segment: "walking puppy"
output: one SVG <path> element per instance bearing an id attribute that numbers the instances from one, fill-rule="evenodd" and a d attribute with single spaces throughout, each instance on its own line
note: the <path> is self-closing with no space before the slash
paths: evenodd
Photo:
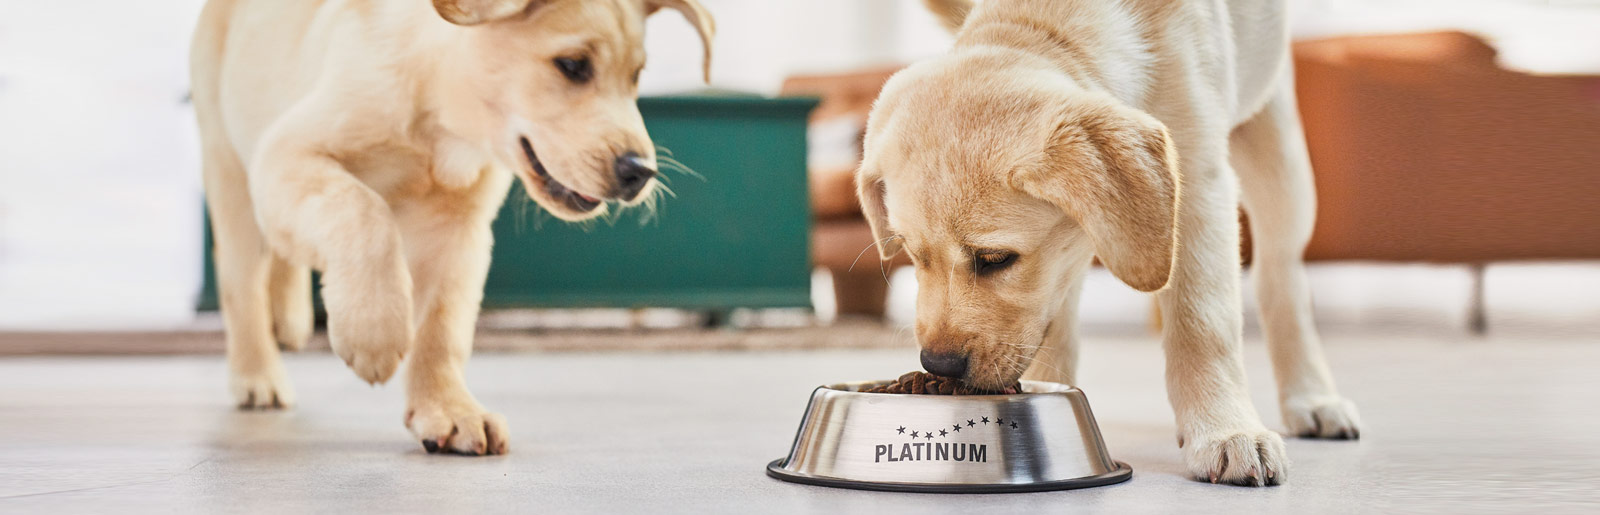
<path id="1" fill-rule="evenodd" d="M 431 6 L 420 0 L 211 0 L 202 11 L 192 50 L 192 89 L 202 136 L 204 179 L 213 230 L 232 391 L 241 408 L 282 408 L 294 402 L 277 349 L 302 347 L 312 330 L 308 266 L 322 271 L 332 349 L 364 380 L 386 382 L 409 353 L 406 424 L 427 450 L 496 455 L 508 449 L 505 419 L 481 406 L 465 386 L 463 367 L 470 351 L 490 255 L 490 225 L 515 175 L 536 202 L 562 220 L 582 220 L 606 212 L 608 199 L 628 206 L 654 193 L 655 152 L 635 104 L 639 72 L 644 64 L 643 19 L 664 6 L 680 11 L 700 32 L 708 67 L 714 21 L 695 0 L 433 0 Z"/>
<path id="2" fill-rule="evenodd" d="M 1282 438 L 1264 426 L 1249 399 L 1242 365 L 1238 205 L 1250 212 L 1263 325 L 1272 355 L 1285 422 L 1294 435 L 1351 439 L 1359 435 L 1357 410 L 1335 388 L 1314 330 L 1301 256 L 1313 226 L 1314 196 L 1311 172 L 1296 109 L 1283 4 L 1277 0 L 1198 1 L 990 0 L 975 7 L 963 0 L 927 1 L 958 35 L 950 54 L 914 65 L 888 80 L 870 117 L 858 182 L 860 197 L 884 259 L 904 248 L 915 264 L 919 284 L 916 329 L 925 369 L 991 389 L 1024 377 L 1073 383 L 1077 356 L 1074 318 L 1083 275 L 1095 256 L 1119 279 L 1140 290 L 1156 292 L 1163 315 L 1168 388 L 1186 466 L 1194 478 L 1243 485 L 1283 483 L 1288 463 Z"/>

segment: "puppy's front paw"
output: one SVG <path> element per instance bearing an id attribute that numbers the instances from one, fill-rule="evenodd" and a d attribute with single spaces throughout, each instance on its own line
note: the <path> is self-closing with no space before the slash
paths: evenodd
<path id="1" fill-rule="evenodd" d="M 234 371 L 230 377 L 230 390 L 234 397 L 236 406 L 242 410 L 272 410 L 289 408 L 294 402 L 294 394 L 281 363 L 276 363 L 271 366 L 261 366 L 256 370 L 246 372 Z"/>
<path id="2" fill-rule="evenodd" d="M 1243 486 L 1261 486 L 1276 485 L 1286 482 L 1288 460 L 1285 445 L 1279 435 L 1264 428 L 1203 434 L 1182 439 L 1179 444 L 1183 449 L 1186 465 L 1192 476 L 1199 480 Z"/>
<path id="3" fill-rule="evenodd" d="M 1281 408 L 1285 424 L 1289 434 L 1300 437 L 1334 439 L 1360 439 L 1360 424 L 1359 415 L 1354 404 L 1345 398 L 1335 395 L 1301 395 L 1288 397 L 1282 401 Z"/>
<path id="4" fill-rule="evenodd" d="M 423 447 L 430 453 L 444 452 L 475 456 L 505 454 L 508 450 L 508 426 L 503 416 L 489 412 L 474 400 L 468 399 L 412 401 L 406 416 L 406 426 L 422 443 Z"/>
<path id="5" fill-rule="evenodd" d="M 331 348 L 362 379 L 374 384 L 386 382 L 395 372 L 410 346 L 412 335 L 409 298 L 399 295 L 379 295 L 367 304 L 330 306 L 328 333 Z"/>

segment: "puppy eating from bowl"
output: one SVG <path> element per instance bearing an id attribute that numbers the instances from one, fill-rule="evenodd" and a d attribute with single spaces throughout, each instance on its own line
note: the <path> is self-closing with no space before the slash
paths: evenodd
<path id="1" fill-rule="evenodd" d="M 1164 320 L 1167 390 L 1177 419 L 1177 442 L 1189 474 L 1200 480 L 1241 485 L 1272 485 L 1286 482 L 1289 461 L 1282 438 L 1263 424 L 1249 398 L 1243 369 L 1238 207 L 1250 214 L 1262 323 L 1272 358 L 1285 425 L 1293 436 L 1352 439 L 1360 435 L 1356 407 L 1337 392 L 1313 325 L 1301 255 L 1312 230 L 1315 200 L 1311 172 L 1295 102 L 1284 7 L 1282 0 L 1202 1 L 992 0 L 976 5 L 960 0 L 928 0 L 928 4 L 957 35 L 949 54 L 917 63 L 888 80 L 870 115 L 858 181 L 859 195 L 883 259 L 905 251 L 913 263 L 919 285 L 915 331 L 927 371 L 991 390 L 1024 378 L 1074 384 L 1077 358 L 1074 318 L 1085 273 L 1096 258 L 1117 278 L 1140 291 L 1155 292 Z"/>
<path id="2" fill-rule="evenodd" d="M 533 201 L 558 218 L 575 222 L 601 215 L 612 205 L 633 205 L 646 201 L 656 189 L 655 150 L 636 105 L 639 74 L 645 63 L 644 18 L 663 8 L 679 11 L 699 32 L 709 73 L 713 19 L 696 0 L 351 0 L 210 0 L 203 10 L 191 49 L 192 86 L 202 143 L 204 183 L 214 235 L 216 266 L 233 396 L 241 409 L 279 409 L 296 402 L 278 351 L 302 347 L 313 329 L 308 267 L 321 270 L 332 350 L 364 381 L 385 383 L 408 356 L 405 425 L 427 451 L 479 455 L 505 453 L 509 447 L 506 419 L 481 405 L 467 388 L 464 375 L 489 264 L 492 222 L 514 179 L 521 181 Z"/>

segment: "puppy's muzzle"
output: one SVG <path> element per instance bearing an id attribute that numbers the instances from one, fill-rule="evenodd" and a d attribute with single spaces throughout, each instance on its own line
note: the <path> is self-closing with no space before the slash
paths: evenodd
<path id="1" fill-rule="evenodd" d="M 628 201 L 633 201 L 657 173 L 655 169 L 649 167 L 645 160 L 636 153 L 630 151 L 616 158 L 613 166 L 617 186 L 612 196 Z"/>
<path id="2" fill-rule="evenodd" d="M 920 356 L 923 367 L 929 372 L 940 376 L 960 378 L 965 376 L 968 365 L 967 355 L 959 354 L 935 353 L 928 350 L 922 350 Z"/>

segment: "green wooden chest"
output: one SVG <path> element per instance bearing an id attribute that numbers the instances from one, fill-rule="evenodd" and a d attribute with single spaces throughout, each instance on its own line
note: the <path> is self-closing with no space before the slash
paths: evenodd
<path id="1" fill-rule="evenodd" d="M 810 307 L 809 210 L 806 171 L 806 122 L 816 99 L 716 95 L 641 98 L 638 104 L 653 141 L 674 159 L 692 169 L 694 174 L 662 170 L 673 196 L 663 198 L 652 215 L 635 207 L 611 219 L 570 225 L 550 217 L 528 199 L 520 186 L 514 187 L 494 224 L 495 247 L 484 299 L 485 308 L 528 307 L 670 307 L 719 311 L 743 307 Z M 205 284 L 199 303 L 202 310 L 217 309 L 209 232 L 206 236 Z"/>

